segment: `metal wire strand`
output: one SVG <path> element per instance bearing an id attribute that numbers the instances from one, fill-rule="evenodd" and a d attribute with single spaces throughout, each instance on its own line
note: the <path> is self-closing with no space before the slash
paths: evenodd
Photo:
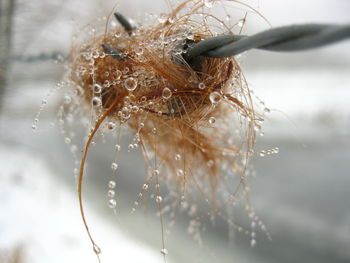
<path id="1" fill-rule="evenodd" d="M 311 24 L 307 24 L 303 25 L 295 25 L 276 28 L 264 31 L 251 36 L 237 35 L 226 35 L 209 38 L 197 43 L 192 44 L 188 50 L 184 58 L 188 61 L 195 57 L 200 56 L 213 57 L 218 58 L 234 56 L 246 51 L 254 48 L 272 51 L 287 52 L 307 50 L 319 47 L 340 41 L 345 39 L 350 38 L 350 25 L 333 25 Z"/>

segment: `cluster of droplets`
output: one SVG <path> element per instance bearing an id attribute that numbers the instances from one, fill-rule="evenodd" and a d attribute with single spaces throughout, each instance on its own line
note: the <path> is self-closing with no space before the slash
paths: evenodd
<path id="1" fill-rule="evenodd" d="M 128 96 L 124 100 L 123 107 L 117 111 L 118 120 L 122 123 L 128 121 L 133 114 L 141 112 L 143 106 L 154 106 L 154 102 L 148 100 L 145 96 L 141 98 L 135 104 L 134 95 L 142 86 L 153 87 L 159 84 L 154 72 L 151 71 L 147 72 L 143 69 L 139 70 L 125 68 L 121 70 L 112 69 L 103 73 L 106 79 L 94 84 L 92 88 L 93 95 L 91 100 L 91 104 L 94 110 L 101 113 L 102 106 L 102 94 L 107 89 L 115 85 L 119 85 L 129 92 Z M 146 47 L 154 50 L 154 54 L 162 55 L 164 48 L 168 48 L 173 51 L 168 53 L 177 56 L 187 51 L 173 47 L 181 45 L 185 39 L 194 40 L 194 35 L 189 32 L 185 32 L 178 35 L 167 37 L 163 37 Z M 188 215 L 193 218 L 190 222 L 188 229 L 188 233 L 192 235 L 197 242 L 201 243 L 200 231 L 201 223 L 195 219 L 198 208 L 194 205 L 190 205 L 185 201 L 184 194 L 181 197 L 181 208 L 188 211 Z M 77 71 L 77 75 L 95 74 L 95 60 L 99 58 L 103 58 L 109 55 L 97 50 L 95 50 L 86 55 L 89 66 L 80 66 Z M 219 105 L 222 100 L 226 99 L 223 91 L 210 91 L 208 87 L 205 82 L 195 82 L 199 90 L 209 90 L 209 100 L 213 108 Z M 108 184 L 108 206 L 115 210 L 117 203 L 115 197 L 116 180 L 111 180 Z M 257 222 L 261 229 L 265 228 L 262 223 L 254 217 L 251 226 L 251 231 L 246 230 L 246 234 L 249 232 L 251 236 L 251 246 L 255 246 L 256 242 L 256 234 L 255 230 Z M 175 92 L 174 87 L 166 84 L 161 93 L 163 102 L 170 100 Z M 179 178 L 184 178 L 186 170 L 181 168 L 182 155 L 178 153 L 173 157 L 178 163 L 175 175 Z M 134 212 L 144 194 L 149 190 L 149 179 L 147 179 L 140 192 L 132 210 Z M 245 112 L 238 112 L 249 122 L 254 122 L 254 127 L 255 131 L 260 131 L 262 121 L 250 118 Z M 145 51 L 145 47 L 139 46 L 134 49 L 134 59 L 145 62 L 143 55 Z M 157 204 L 166 203 L 166 198 L 161 197 L 159 189 L 160 185 L 156 183 L 156 193 L 151 196 Z M 137 132 L 132 142 L 128 146 L 128 151 L 134 150 L 139 146 L 140 138 Z M 170 17 L 162 14 L 157 20 L 161 23 L 173 23 L 175 17 Z M 105 127 L 110 131 L 114 131 L 116 127 L 115 119 L 106 123 Z M 217 122 L 216 117 L 209 115 L 207 121 L 210 128 Z M 206 8 L 211 8 L 214 2 L 210 0 L 202 0 Z M 112 173 L 116 173 L 119 165 L 115 162 L 111 162 Z M 269 154 L 278 152 L 278 148 L 267 151 L 263 151 L 259 153 Z M 155 169 L 152 173 L 152 177 L 159 177 L 159 170 Z M 206 165 L 211 168 L 214 164 L 214 160 L 209 160 Z M 121 38 L 126 35 L 116 32 L 115 38 Z M 162 247 L 161 252 L 164 255 L 168 254 L 168 250 Z M 146 122 L 139 122 L 139 129 L 143 128 Z M 163 112 L 157 109 L 158 116 L 162 116 Z M 152 128 L 152 133 L 156 134 L 158 129 Z M 71 99 L 67 97 L 65 100 L 69 105 Z M 234 227 L 239 231 L 245 231 L 240 227 Z M 116 144 L 116 150 L 120 151 L 120 146 Z M 269 108 L 264 108 L 265 113 L 269 112 Z M 126 53 L 121 55 L 126 57 Z M 112 80 L 110 76 L 115 76 Z M 135 32 L 134 36 L 138 36 Z M 67 141 L 70 138 L 66 137 Z M 223 155 L 227 153 L 223 152 Z"/>
<path id="2" fill-rule="evenodd" d="M 39 109 L 33 121 L 31 128 L 33 132 L 36 132 L 38 128 L 38 124 L 39 122 L 40 116 L 42 112 L 47 105 L 48 104 L 48 100 L 54 93 L 62 88 L 64 84 L 63 82 L 58 82 L 55 87 L 49 90 L 49 91 L 46 95 L 44 99 L 42 99 L 40 108 Z"/>
<path id="3" fill-rule="evenodd" d="M 115 198 L 115 195 L 116 181 L 112 180 L 111 179 L 108 183 L 108 192 L 107 194 L 109 198 L 108 203 L 109 208 L 114 209 L 116 208 L 117 204 L 117 202 Z M 114 169 L 116 170 L 118 166 L 113 163 L 112 164 L 112 170 Z"/>
<path id="4" fill-rule="evenodd" d="M 275 148 L 267 150 L 265 150 L 258 152 L 259 156 L 263 157 L 267 155 L 275 154 L 279 153 L 279 149 L 280 148 L 276 147 Z"/>

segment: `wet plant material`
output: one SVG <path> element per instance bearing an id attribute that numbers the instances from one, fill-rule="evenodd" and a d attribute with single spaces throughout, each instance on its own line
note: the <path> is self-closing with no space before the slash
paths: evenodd
<path id="1" fill-rule="evenodd" d="M 117 169 L 124 164 L 118 162 L 117 151 L 141 151 L 146 165 L 144 182 L 140 183 L 140 189 L 136 190 L 133 211 L 151 196 L 154 196 L 154 202 L 159 211 L 162 234 L 161 254 L 167 254 L 163 230 L 173 224 L 178 212 L 186 211 L 191 219 L 188 231 L 197 241 L 201 243 L 200 230 L 201 220 L 219 218 L 225 220 L 229 226 L 251 237 L 251 245 L 255 246 L 255 225 L 268 235 L 263 223 L 256 215 L 249 201 L 249 188 L 246 182 L 251 174 L 249 159 L 255 154 L 254 147 L 257 133 L 261 133 L 261 126 L 264 120 L 264 105 L 248 87 L 240 67 L 235 58 L 212 58 L 199 56 L 187 61 L 186 53 L 192 44 L 221 33 L 239 33 L 245 21 L 237 19 L 236 24 L 221 20 L 210 13 L 212 6 L 220 6 L 225 10 L 225 5 L 232 4 L 243 5 L 234 1 L 185 1 L 168 13 L 153 19 L 151 23 L 133 26 L 121 22 L 123 26 L 111 26 L 112 16 L 100 21 L 100 26 L 94 25 L 82 30 L 75 36 L 72 49 L 67 62 L 67 75 L 60 85 L 67 91 L 58 115 L 60 126 L 73 153 L 77 157 L 77 146 L 73 145 L 65 126 L 74 118 L 84 118 L 88 133 L 77 175 L 80 208 L 83 220 L 96 254 L 101 252 L 89 230 L 83 207 L 83 191 L 82 186 L 88 153 L 97 136 L 104 136 L 109 133 L 115 135 L 117 142 L 115 146 L 116 156 L 110 163 L 114 178 L 108 185 L 109 206 L 113 209 L 117 209 L 117 202 L 115 198 L 116 176 L 122 176 Z M 237 207 L 247 211 L 252 228 L 244 229 L 236 224 L 225 212 L 229 208 Z M 134 136 L 127 149 L 120 149 L 121 129 L 128 129 Z M 199 203 L 207 203 L 209 208 L 204 211 L 198 208 Z M 274 149 L 262 154 L 278 152 Z M 168 191 L 161 191 L 161 184 Z"/>

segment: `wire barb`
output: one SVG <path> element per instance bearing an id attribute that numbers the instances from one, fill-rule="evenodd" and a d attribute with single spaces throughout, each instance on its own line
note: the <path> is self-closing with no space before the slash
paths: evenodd
<path id="1" fill-rule="evenodd" d="M 303 25 L 296 25 L 280 27 L 264 31 L 251 36 L 237 35 L 225 35 L 209 38 L 194 44 L 189 49 L 184 59 L 188 61 L 197 56 L 215 57 L 216 58 L 229 57 L 237 55 L 243 52 L 254 48 L 272 51 L 285 52 L 301 51 L 315 48 L 338 42 L 345 39 L 350 38 L 350 25 L 333 25 L 311 24 L 307 24 Z"/>
<path id="2" fill-rule="evenodd" d="M 136 29 L 136 27 L 131 24 L 128 19 L 125 18 L 121 13 L 117 12 L 115 12 L 114 15 L 118 22 L 124 27 L 125 31 L 129 33 L 130 36 L 132 34 L 130 33 Z"/>

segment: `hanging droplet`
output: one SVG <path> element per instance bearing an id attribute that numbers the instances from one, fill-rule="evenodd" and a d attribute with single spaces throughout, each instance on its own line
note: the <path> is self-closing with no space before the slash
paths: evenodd
<path id="1" fill-rule="evenodd" d="M 114 172 L 115 171 L 118 169 L 118 164 L 114 162 L 111 164 L 111 168 Z"/>
<path id="2" fill-rule="evenodd" d="M 138 55 L 142 55 L 144 51 L 142 47 L 140 47 L 136 49 L 135 54 Z"/>
<path id="3" fill-rule="evenodd" d="M 134 145 L 135 144 L 129 144 L 128 147 L 129 150 L 133 150 L 135 148 Z"/>
<path id="4" fill-rule="evenodd" d="M 259 151 L 259 155 L 262 157 L 263 157 L 267 154 L 266 153 L 265 151 L 261 151 L 260 153 Z"/>
<path id="5" fill-rule="evenodd" d="M 158 18 L 159 23 L 165 23 L 167 20 L 167 15 L 165 14 L 161 14 Z"/>
<path id="6" fill-rule="evenodd" d="M 184 176 L 184 171 L 181 169 L 177 169 L 176 174 L 179 178 L 180 177 Z"/>
<path id="7" fill-rule="evenodd" d="M 110 208 L 115 208 L 117 204 L 116 200 L 114 199 L 110 199 L 108 202 L 109 209 Z"/>
<path id="8" fill-rule="evenodd" d="M 37 125 L 33 124 L 31 127 L 33 132 L 35 132 L 37 129 Z"/>
<path id="9" fill-rule="evenodd" d="M 214 117 L 210 117 L 209 119 L 209 123 L 212 124 L 214 124 L 216 122 L 216 118 Z"/>
<path id="10" fill-rule="evenodd" d="M 158 171 L 160 170 L 155 169 L 153 172 L 153 176 L 158 176 L 160 172 Z"/>
<path id="11" fill-rule="evenodd" d="M 158 203 L 158 204 L 162 202 L 162 198 L 159 194 L 157 197 L 156 195 L 156 203 Z"/>
<path id="12" fill-rule="evenodd" d="M 65 143 L 68 144 L 72 143 L 71 142 L 71 139 L 68 137 L 65 138 Z"/>
<path id="13" fill-rule="evenodd" d="M 126 89 L 130 91 L 134 91 L 136 89 L 137 85 L 137 80 L 135 78 L 131 77 L 129 77 L 129 78 L 125 80 L 124 85 Z"/>
<path id="14" fill-rule="evenodd" d="M 214 5 L 213 4 L 211 0 L 204 0 L 204 3 L 205 7 L 210 8 Z"/>
<path id="15" fill-rule="evenodd" d="M 107 127 L 109 130 L 114 130 L 116 126 L 116 124 L 112 122 L 108 122 Z"/>
<path id="16" fill-rule="evenodd" d="M 213 91 L 215 92 L 210 93 L 209 98 L 211 102 L 211 103 L 216 104 L 221 100 L 221 96 L 219 92 Z"/>
<path id="17" fill-rule="evenodd" d="M 93 244 L 93 249 L 94 253 L 99 254 L 101 254 L 101 249 L 95 244 Z"/>
<path id="18" fill-rule="evenodd" d="M 107 194 L 109 196 L 107 197 L 113 198 L 115 195 L 115 191 L 111 189 L 110 189 Z"/>
<path id="19" fill-rule="evenodd" d="M 181 160 L 181 155 L 180 154 L 176 154 L 175 157 L 176 162 L 177 161 Z"/>
<path id="20" fill-rule="evenodd" d="M 255 247 L 256 245 L 256 240 L 255 239 L 251 239 L 250 245 L 252 246 L 250 247 Z"/>
<path id="21" fill-rule="evenodd" d="M 245 23 L 245 19 L 240 19 L 237 24 L 239 28 L 240 26 L 240 28 L 243 27 L 244 23 Z"/>
<path id="22" fill-rule="evenodd" d="M 268 108 L 264 108 L 265 113 L 270 113 L 272 111 Z"/>
<path id="23" fill-rule="evenodd" d="M 92 101 L 92 105 L 95 107 L 97 107 L 101 106 L 102 103 L 100 98 L 98 97 L 93 97 Z"/>
<path id="24" fill-rule="evenodd" d="M 108 182 L 108 187 L 112 189 L 116 187 L 116 182 L 112 180 Z"/>
<path id="25" fill-rule="evenodd" d="M 163 89 L 162 93 L 162 97 L 165 99 L 169 99 L 172 95 L 172 91 L 168 88 L 167 87 Z"/>
<path id="26" fill-rule="evenodd" d="M 161 254 L 166 255 L 168 255 L 168 250 L 164 248 L 160 250 Z"/>
<path id="27" fill-rule="evenodd" d="M 65 95 L 63 100 L 64 104 L 70 104 L 72 100 L 70 96 L 69 95 Z"/>
<path id="28" fill-rule="evenodd" d="M 198 88 L 202 90 L 206 88 L 206 86 L 202 81 L 200 84 L 199 82 Z"/>
<path id="29" fill-rule="evenodd" d="M 121 149 L 121 146 L 118 144 L 115 145 L 115 150 L 118 151 L 122 150 Z"/>
<path id="30" fill-rule="evenodd" d="M 96 83 L 95 85 L 94 83 L 93 90 L 94 88 L 94 93 L 98 93 L 98 94 L 102 92 L 102 86 Z"/>
<path id="31" fill-rule="evenodd" d="M 142 188 L 144 189 L 142 190 L 147 190 L 148 189 L 148 185 L 146 184 L 144 184 Z"/>

